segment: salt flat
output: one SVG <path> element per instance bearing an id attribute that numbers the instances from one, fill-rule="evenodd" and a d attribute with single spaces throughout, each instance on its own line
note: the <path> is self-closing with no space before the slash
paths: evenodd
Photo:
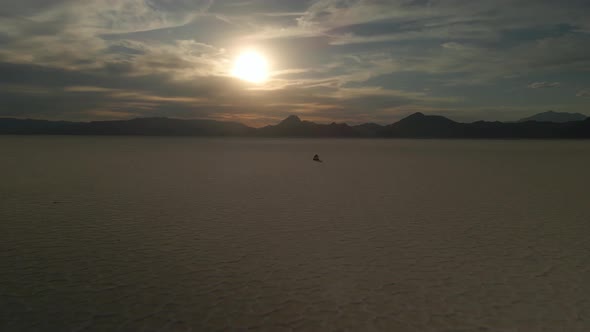
<path id="1" fill-rule="evenodd" d="M 250 329 L 264 331 L 590 331 L 590 192 L 590 141 L 331 140 L 279 139 L 221 139 L 122 137 L 5 137 L 0 137 L 2 183 L 0 189 L 0 331 L 202 331 Z M 310 160 L 317 152 L 325 162 L 317 163 Z"/>

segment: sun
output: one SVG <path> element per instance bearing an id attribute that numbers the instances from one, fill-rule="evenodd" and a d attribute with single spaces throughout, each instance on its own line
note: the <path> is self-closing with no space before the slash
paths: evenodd
<path id="1" fill-rule="evenodd" d="M 236 58 L 232 72 L 233 76 L 246 81 L 254 83 L 262 83 L 266 81 L 269 75 L 268 62 L 263 55 L 255 51 L 247 51 L 242 53 Z"/>

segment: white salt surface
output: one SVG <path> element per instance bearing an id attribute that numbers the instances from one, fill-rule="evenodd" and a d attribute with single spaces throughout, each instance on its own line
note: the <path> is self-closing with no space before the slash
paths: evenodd
<path id="1" fill-rule="evenodd" d="M 291 331 L 590 331 L 590 141 L 499 141 L 224 139 L 113 137 L 0 137 L 0 331 L 205 331 L 226 330 Z M 317 152 L 325 162 L 317 163 L 310 160 Z"/>

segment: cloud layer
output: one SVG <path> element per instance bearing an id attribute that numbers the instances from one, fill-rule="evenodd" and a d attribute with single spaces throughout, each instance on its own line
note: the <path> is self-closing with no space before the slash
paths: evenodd
<path id="1" fill-rule="evenodd" d="M 567 7 L 550 0 L 448 1 L 426 0 L 328 0 L 306 1 L 272 0 L 217 1 L 159 0 L 22 0 L 0 8 L 0 96 L 3 101 L 0 116 L 85 120 L 156 116 L 239 120 L 254 125 L 272 123 L 290 114 L 297 114 L 310 120 L 390 123 L 412 112 L 438 113 L 463 121 L 486 119 L 510 120 L 547 109 L 588 113 L 589 100 L 584 97 L 590 82 L 590 28 L 585 13 L 590 7 L 586 0 L 570 0 Z M 250 85 L 230 76 L 233 59 L 246 48 L 255 48 L 269 57 L 273 70 L 271 79 L 263 85 Z M 536 90 L 555 87 L 549 93 Z"/>

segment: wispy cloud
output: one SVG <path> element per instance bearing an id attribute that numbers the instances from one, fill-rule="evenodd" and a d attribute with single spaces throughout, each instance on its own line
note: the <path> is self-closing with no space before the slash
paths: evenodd
<path id="1" fill-rule="evenodd" d="M 528 88 L 535 89 L 554 88 L 562 86 L 561 85 L 561 83 L 557 82 L 533 82 L 527 86 Z"/>
<path id="2" fill-rule="evenodd" d="M 101 87 L 93 86 L 67 86 L 62 89 L 66 92 L 74 92 L 74 93 L 78 92 L 85 93 L 89 92 L 100 93 L 105 93 L 110 92 L 117 91 L 117 89 L 113 89 Z"/>

